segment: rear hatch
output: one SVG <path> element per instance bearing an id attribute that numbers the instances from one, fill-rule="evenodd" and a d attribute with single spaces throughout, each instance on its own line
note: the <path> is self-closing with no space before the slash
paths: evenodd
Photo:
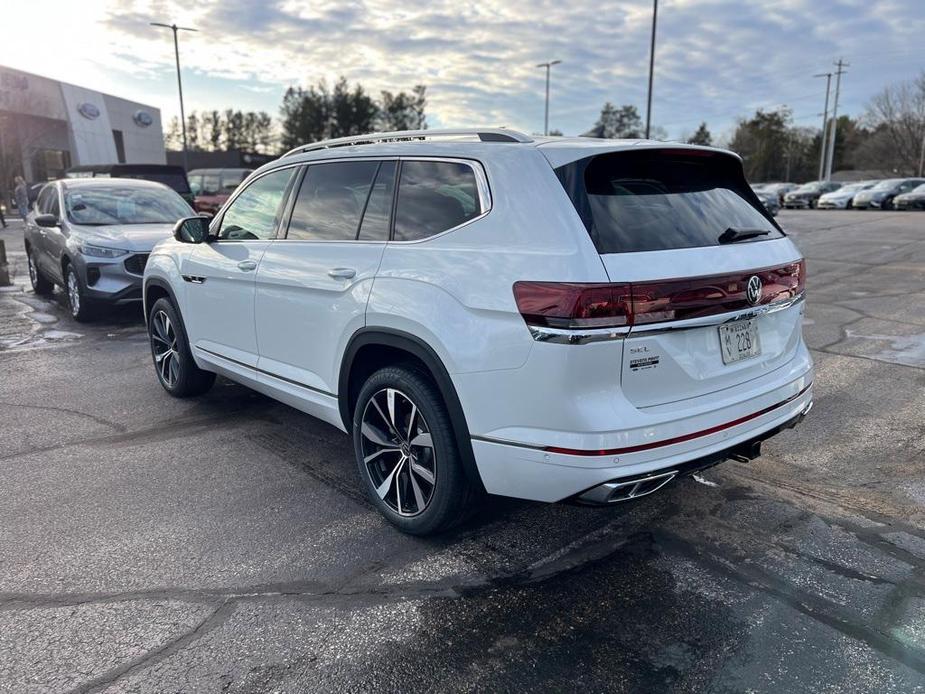
<path id="1" fill-rule="evenodd" d="M 738 157 L 720 151 L 679 148 L 647 148 L 597 154 L 558 167 L 557 173 L 601 257 L 610 280 L 625 297 L 631 327 L 622 351 L 621 380 L 624 395 L 639 408 L 682 401 L 732 388 L 773 371 L 791 360 L 799 346 L 805 269 L 799 253 L 748 186 Z"/>

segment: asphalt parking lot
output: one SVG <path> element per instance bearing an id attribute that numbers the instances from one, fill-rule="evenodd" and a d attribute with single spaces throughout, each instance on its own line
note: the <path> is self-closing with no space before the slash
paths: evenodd
<path id="1" fill-rule="evenodd" d="M 763 457 L 749 464 L 730 462 L 628 505 L 598 509 L 493 499 L 459 531 L 434 539 L 415 539 L 398 534 L 359 496 L 348 436 L 291 409 L 224 380 L 203 398 L 177 402 L 163 393 L 153 373 L 140 312 L 128 308 L 89 326 L 69 320 L 59 291 L 50 301 L 28 292 L 21 230 L 2 231 L 17 286 L 0 294 L 0 691 L 141 691 L 488 691 L 925 691 L 925 213 L 784 211 L 779 219 L 807 256 L 809 273 L 806 336 L 817 364 L 815 409 L 801 426 L 766 443 Z"/>

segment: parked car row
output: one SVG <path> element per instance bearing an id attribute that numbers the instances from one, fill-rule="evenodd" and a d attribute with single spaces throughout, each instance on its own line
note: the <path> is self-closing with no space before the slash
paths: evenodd
<path id="1" fill-rule="evenodd" d="M 752 188 L 772 214 L 776 214 L 780 207 L 791 209 L 861 209 L 904 210 L 925 209 L 925 178 L 912 177 L 842 183 L 831 181 L 813 181 L 800 185 L 789 183 L 752 184 Z"/>

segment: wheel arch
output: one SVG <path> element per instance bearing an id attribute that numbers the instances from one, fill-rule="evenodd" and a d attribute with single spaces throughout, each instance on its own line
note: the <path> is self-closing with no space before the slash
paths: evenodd
<path id="1" fill-rule="evenodd" d="M 169 298 L 178 312 L 180 311 L 180 307 L 176 297 L 172 288 L 168 282 L 158 277 L 151 277 L 144 282 L 143 295 L 143 310 L 145 322 L 147 323 L 150 306 L 160 298 L 165 297 Z"/>
<path id="2" fill-rule="evenodd" d="M 485 491 L 475 460 L 469 430 L 458 395 L 449 374 L 437 353 L 422 339 L 412 334 L 388 328 L 363 328 L 355 333 L 348 344 L 341 363 L 338 382 L 338 403 L 341 419 L 347 432 L 352 431 L 353 411 L 359 391 L 367 375 L 387 364 L 406 362 L 416 363 L 424 368 L 435 384 L 447 408 L 466 476 L 477 489 Z"/>

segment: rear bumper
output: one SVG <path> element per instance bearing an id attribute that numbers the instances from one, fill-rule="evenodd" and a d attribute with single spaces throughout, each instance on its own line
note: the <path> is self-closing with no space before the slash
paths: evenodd
<path id="1" fill-rule="evenodd" d="M 606 449 L 601 455 L 563 453 L 506 442 L 474 437 L 472 443 L 481 478 L 488 493 L 540 501 L 553 502 L 575 497 L 601 484 L 663 471 L 678 470 L 689 472 L 710 466 L 741 453 L 743 447 L 766 439 L 801 419 L 811 407 L 813 395 L 812 384 L 813 372 L 811 367 L 798 378 L 753 398 L 694 417 L 651 428 L 645 433 L 647 444 Z"/>
<path id="2" fill-rule="evenodd" d="M 806 408 L 787 422 L 763 432 L 744 442 L 723 450 L 712 453 L 696 459 L 641 475 L 621 477 L 601 484 L 574 496 L 574 501 L 587 505 L 609 505 L 622 501 L 631 500 L 659 490 L 671 482 L 694 474 L 728 460 L 747 462 L 761 456 L 761 443 L 784 430 L 793 428 L 801 422 L 812 408 L 812 400 Z"/>

